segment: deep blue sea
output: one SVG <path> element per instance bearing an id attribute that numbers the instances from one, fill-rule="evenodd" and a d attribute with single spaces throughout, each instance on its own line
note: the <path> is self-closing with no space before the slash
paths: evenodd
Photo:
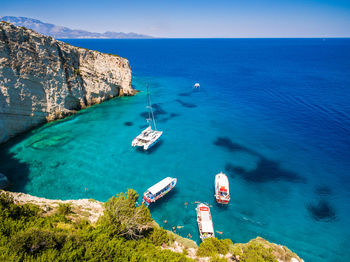
<path id="1" fill-rule="evenodd" d="M 104 202 L 114 194 L 134 188 L 141 194 L 149 187 L 166 176 L 178 177 L 178 184 L 172 192 L 150 208 L 153 217 L 164 228 L 171 230 L 172 226 L 185 226 L 176 232 L 183 236 L 191 235 L 198 242 L 195 208 L 196 200 L 211 204 L 214 229 L 224 233 L 218 238 L 230 238 L 235 242 L 246 242 L 258 236 L 289 247 L 306 261 L 350 261 L 350 66 L 350 39 L 151 39 L 146 40 L 63 40 L 73 45 L 119 55 L 128 58 L 133 72 L 133 86 L 140 91 L 136 96 L 119 98 L 91 107 L 63 120 L 47 124 L 2 146 L 0 150 L 0 171 L 8 176 L 12 184 L 10 189 L 52 199 L 94 198 Z M 144 152 L 131 147 L 131 141 L 145 126 L 146 99 L 145 86 L 148 82 L 159 130 L 164 131 L 161 142 L 150 151 Z M 230 178 L 231 204 L 227 207 L 217 206 L 214 199 L 214 175 L 222 170 Z M 193 90 L 192 85 L 198 81 L 201 85 L 200 90 Z"/>

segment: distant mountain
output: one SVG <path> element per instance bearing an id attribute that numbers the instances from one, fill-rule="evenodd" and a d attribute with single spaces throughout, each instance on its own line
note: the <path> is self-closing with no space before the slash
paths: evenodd
<path id="1" fill-rule="evenodd" d="M 58 26 L 53 24 L 45 23 L 39 20 L 25 17 L 4 16 L 0 17 L 0 21 L 5 21 L 13 24 L 17 26 L 23 26 L 34 30 L 44 35 L 52 36 L 52 37 L 60 39 L 67 38 L 101 38 L 105 39 L 110 38 L 119 39 L 123 38 L 125 39 L 130 38 L 134 39 L 145 38 L 152 38 L 151 36 L 139 34 L 131 32 L 130 33 L 116 32 L 112 32 L 108 31 L 104 33 L 100 33 L 90 32 L 83 30 L 78 30 L 67 28 L 68 27 Z"/>

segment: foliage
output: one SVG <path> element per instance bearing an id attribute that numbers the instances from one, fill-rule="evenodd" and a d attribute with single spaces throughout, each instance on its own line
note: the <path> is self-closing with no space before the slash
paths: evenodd
<path id="1" fill-rule="evenodd" d="M 217 254 L 221 254 L 224 255 L 228 253 L 230 248 L 233 244 L 231 240 L 229 239 L 220 240 L 216 238 L 206 238 L 200 245 L 197 251 L 197 255 L 201 257 L 208 257 L 213 256 Z"/>
<path id="2" fill-rule="evenodd" d="M 0 261 L 188 261 L 189 259 L 182 254 L 160 249 L 160 244 L 168 242 L 168 237 L 164 229 L 149 226 L 152 220 L 148 209 L 143 206 L 137 207 L 135 203 L 138 196 L 135 191 L 129 189 L 128 193 L 116 195 L 107 202 L 105 212 L 96 225 L 91 225 L 85 220 L 69 220 L 66 216 L 72 207 L 64 205 L 59 206 L 56 212 L 46 213 L 34 205 L 18 205 L 13 203 L 13 199 L 6 193 L 0 192 Z"/>
<path id="3" fill-rule="evenodd" d="M 136 202 L 138 198 L 138 195 L 135 190 L 129 189 L 127 194 L 119 193 L 116 197 L 112 197 L 105 205 L 105 214 L 102 218 L 101 223 L 103 227 L 107 228 L 111 235 L 116 235 L 123 236 L 129 239 L 136 239 L 143 238 L 146 233 L 152 226 L 151 222 L 153 221 L 150 214 L 149 210 L 143 205 L 136 207 Z"/>
<path id="4" fill-rule="evenodd" d="M 217 254 L 215 255 L 211 258 L 211 262 L 226 262 L 228 261 L 227 258 L 223 257 L 221 257 Z"/>
<path id="5" fill-rule="evenodd" d="M 150 235 L 148 237 L 153 244 L 156 245 L 160 246 L 161 245 L 164 243 L 168 243 L 169 241 L 169 237 L 167 231 L 162 228 L 154 228 L 154 229 Z"/>
<path id="6" fill-rule="evenodd" d="M 65 204 L 59 204 L 57 211 L 58 214 L 63 215 L 67 215 L 72 213 L 71 206 L 71 204 L 67 203 L 63 203 Z"/>
<path id="7" fill-rule="evenodd" d="M 75 76 L 80 75 L 80 69 L 78 68 L 74 68 L 74 74 Z"/>
<path id="8" fill-rule="evenodd" d="M 241 261 L 244 262 L 277 262 L 277 260 L 273 254 L 273 252 L 272 248 L 267 248 L 263 246 L 265 245 L 255 242 L 252 241 L 243 247 L 243 254 L 241 257 Z"/>

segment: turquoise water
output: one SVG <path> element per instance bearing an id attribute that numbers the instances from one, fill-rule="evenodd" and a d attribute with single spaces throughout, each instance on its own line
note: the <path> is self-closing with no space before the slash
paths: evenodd
<path id="1" fill-rule="evenodd" d="M 235 242 L 246 242 L 258 236 L 287 246 L 307 261 L 350 261 L 348 240 L 350 236 L 350 186 L 349 182 L 350 160 L 350 39 L 266 39 L 234 40 L 210 39 L 188 40 L 170 40 L 67 40 L 71 44 L 126 56 L 130 61 L 134 73 L 133 86 L 142 92 L 133 97 L 117 98 L 89 108 L 63 120 L 47 124 L 2 146 L 0 150 L 0 171 L 8 176 L 12 184 L 10 189 L 48 198 L 63 199 L 93 198 L 103 201 L 120 192 L 134 187 L 140 194 L 166 176 L 177 177 L 179 182 L 174 190 L 150 208 L 152 215 L 161 226 L 171 230 L 172 226 L 185 226 L 176 232 L 183 236 L 192 235 L 194 240 L 199 240 L 194 207 L 197 200 L 211 204 L 215 230 L 224 231 L 220 238 L 230 238 Z M 131 140 L 147 125 L 144 117 L 146 101 L 145 83 L 149 84 L 156 114 L 158 129 L 164 131 L 161 141 L 157 146 L 146 152 L 131 147 Z M 230 181 L 231 201 L 228 207 L 216 206 L 214 198 L 214 175 L 221 171 L 227 172 Z M 191 88 L 196 81 L 202 83 L 198 92 Z"/>

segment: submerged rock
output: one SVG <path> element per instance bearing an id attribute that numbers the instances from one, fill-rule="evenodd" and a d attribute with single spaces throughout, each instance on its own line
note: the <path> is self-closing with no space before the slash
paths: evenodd
<path id="1" fill-rule="evenodd" d="M 81 109 L 117 96 L 132 95 L 136 92 L 131 85 L 131 71 L 128 60 L 116 55 L 106 54 L 82 48 L 72 46 L 23 27 L 18 27 L 3 21 L 0 24 L 0 143 L 4 142 L 13 136 L 30 129 L 41 123 L 65 117 Z"/>
<path id="2" fill-rule="evenodd" d="M 4 174 L 0 173 L 0 189 L 3 189 L 7 187 L 8 185 L 8 179 Z"/>

